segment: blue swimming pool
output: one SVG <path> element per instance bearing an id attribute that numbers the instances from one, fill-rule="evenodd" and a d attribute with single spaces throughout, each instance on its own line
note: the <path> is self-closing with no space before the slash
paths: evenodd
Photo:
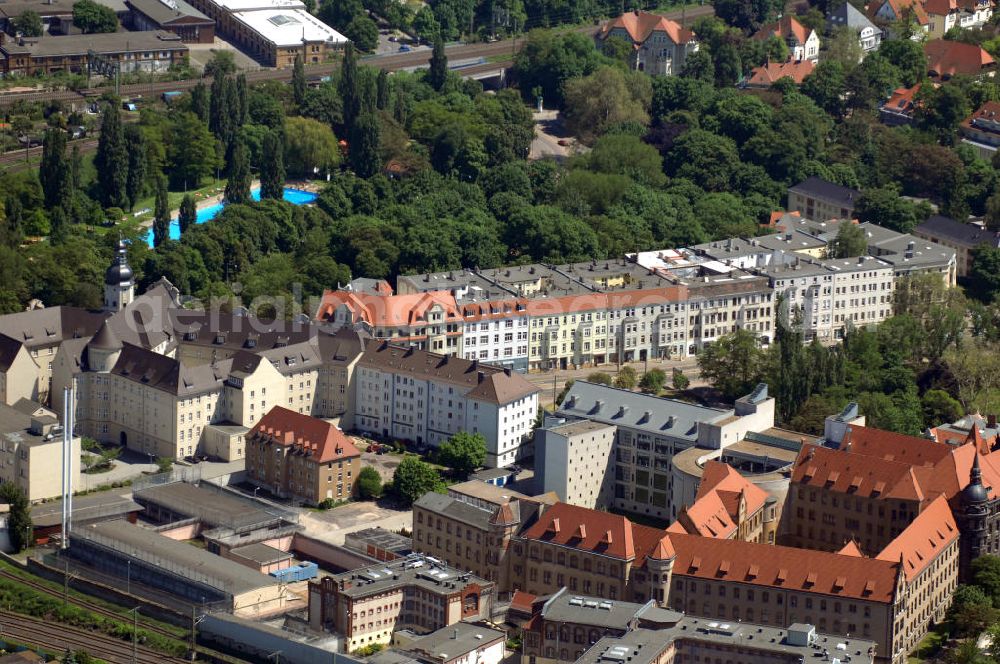
<path id="1" fill-rule="evenodd" d="M 302 205 L 314 202 L 318 198 L 318 194 L 294 188 L 286 187 L 284 190 L 283 199 L 295 205 Z M 202 224 L 215 218 L 224 206 L 223 202 L 202 208 L 197 211 L 196 224 Z M 175 217 L 171 222 L 169 234 L 170 239 L 176 240 L 180 238 L 179 220 Z M 255 201 L 260 201 L 260 188 L 253 188 L 250 194 Z M 149 229 L 146 234 L 146 241 L 151 247 L 153 244 L 152 230 Z"/>

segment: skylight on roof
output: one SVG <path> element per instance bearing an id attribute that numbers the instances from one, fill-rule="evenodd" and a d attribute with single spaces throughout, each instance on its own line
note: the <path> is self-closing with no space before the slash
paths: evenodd
<path id="1" fill-rule="evenodd" d="M 277 27 L 282 27 L 288 25 L 299 24 L 300 22 L 298 19 L 292 16 L 282 14 L 278 14 L 266 19 Z"/>

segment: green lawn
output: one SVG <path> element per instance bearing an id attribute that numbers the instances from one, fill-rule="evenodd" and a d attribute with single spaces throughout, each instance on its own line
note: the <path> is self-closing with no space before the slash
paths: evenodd
<path id="1" fill-rule="evenodd" d="M 947 641 L 950 630 L 950 626 L 947 622 L 938 625 L 926 635 L 908 659 L 909 664 L 922 664 L 931 660 L 938 652 Z"/>

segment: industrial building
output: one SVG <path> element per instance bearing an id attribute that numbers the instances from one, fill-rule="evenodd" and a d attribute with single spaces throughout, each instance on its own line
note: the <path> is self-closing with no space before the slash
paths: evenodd
<path id="1" fill-rule="evenodd" d="M 305 63 L 319 63 L 328 60 L 347 43 L 348 39 L 325 24 L 308 12 L 300 0 L 192 0 L 192 6 L 215 21 L 217 34 L 225 37 L 260 60 L 263 64 L 280 68 L 292 66 L 297 56 L 301 54 Z"/>
<path id="2" fill-rule="evenodd" d="M 189 539 L 200 537 L 205 540 L 207 551 L 226 557 L 234 549 L 252 544 L 263 544 L 285 552 L 289 550 L 294 533 L 299 530 L 296 514 L 275 506 L 268 506 L 224 488 L 205 482 L 197 485 L 185 482 L 174 482 L 139 489 L 134 492 L 134 500 L 145 508 L 144 517 L 157 524 L 174 526 L 173 531 L 160 529 L 174 539 Z"/>
<path id="3" fill-rule="evenodd" d="M 198 603 L 221 603 L 236 615 L 253 616 L 267 616 L 283 610 L 297 598 L 274 578 L 186 543 L 174 540 L 149 529 L 121 521 L 76 526 L 71 533 L 70 555 L 101 572 L 153 587 Z"/>

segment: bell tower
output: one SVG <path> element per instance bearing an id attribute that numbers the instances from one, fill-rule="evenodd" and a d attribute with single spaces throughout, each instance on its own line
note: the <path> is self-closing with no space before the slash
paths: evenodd
<path id="1" fill-rule="evenodd" d="M 125 242 L 119 237 L 116 259 L 108 268 L 105 275 L 104 300 L 104 310 L 114 313 L 122 310 L 132 302 L 134 297 L 134 275 L 127 261 Z"/>

